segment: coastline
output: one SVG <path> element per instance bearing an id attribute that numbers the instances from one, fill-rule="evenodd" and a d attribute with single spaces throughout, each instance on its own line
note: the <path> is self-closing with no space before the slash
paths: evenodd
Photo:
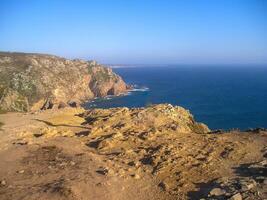
<path id="1" fill-rule="evenodd" d="M 115 95 L 108 95 L 104 97 L 96 97 L 91 100 L 86 101 L 82 104 L 81 105 L 82 107 L 87 109 L 96 107 L 97 105 L 94 103 L 99 102 L 112 101 L 114 99 L 126 96 L 130 96 L 135 94 L 133 93 L 144 92 L 149 92 L 149 88 L 147 87 L 139 87 L 136 85 L 130 85 L 131 89 L 129 89 L 124 93 L 119 94 Z"/>

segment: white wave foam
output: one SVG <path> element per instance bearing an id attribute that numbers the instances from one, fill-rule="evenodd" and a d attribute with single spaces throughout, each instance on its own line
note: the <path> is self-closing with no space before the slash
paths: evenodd
<path id="1" fill-rule="evenodd" d="M 144 87 L 138 88 L 138 86 L 136 85 L 134 85 L 134 88 L 130 90 L 125 93 L 122 93 L 116 96 L 117 95 L 110 95 L 100 98 L 102 97 L 95 97 L 90 103 L 90 107 L 94 107 L 98 104 L 95 104 L 99 101 L 108 101 L 113 99 L 117 97 L 124 96 L 134 95 L 132 94 L 135 92 L 144 92 L 149 91 L 149 88 L 148 87 Z"/>
<path id="2" fill-rule="evenodd" d="M 138 92 L 144 92 L 149 91 L 149 88 L 145 87 L 141 88 L 134 88 L 131 90 L 129 91 Z"/>

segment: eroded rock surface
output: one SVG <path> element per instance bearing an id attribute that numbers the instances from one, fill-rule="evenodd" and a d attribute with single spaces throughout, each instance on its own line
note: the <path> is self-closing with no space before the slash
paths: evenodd
<path id="1" fill-rule="evenodd" d="M 18 53 L 10 53 L 0 52 L 0 110 L 13 111 L 25 111 L 55 108 L 55 107 L 62 108 L 68 106 L 76 106 L 83 101 L 91 99 L 95 97 L 102 97 L 108 95 L 117 95 L 126 91 L 127 87 L 121 77 L 112 72 L 112 70 L 99 64 L 94 61 L 74 60 L 70 60 L 51 55 Z"/>
<path id="2" fill-rule="evenodd" d="M 211 132 L 206 125 L 196 122 L 190 112 L 182 108 L 166 104 L 161 104 L 142 108 L 131 109 L 127 108 L 93 109 L 85 111 L 81 109 L 67 108 L 54 112 L 50 110 L 33 114 L 9 113 L 0 115 L 0 119 L 3 123 L 0 144 L 0 199 L 104 199 L 119 199 L 123 200 L 136 199 L 179 199 L 183 200 L 192 199 L 232 199 L 236 200 L 245 199 L 265 199 L 267 190 L 266 160 L 267 150 L 267 133 L 264 129 L 245 132 L 235 131 L 223 132 Z"/>

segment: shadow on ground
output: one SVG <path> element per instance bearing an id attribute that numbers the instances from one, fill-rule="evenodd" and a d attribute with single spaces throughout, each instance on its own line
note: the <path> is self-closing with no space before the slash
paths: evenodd
<path id="1" fill-rule="evenodd" d="M 267 177 L 267 160 L 263 159 L 262 161 L 258 162 L 248 163 L 239 165 L 238 167 L 233 168 L 235 174 L 237 178 L 238 179 L 233 179 L 232 183 L 235 185 L 235 184 L 239 184 L 244 180 L 254 180 L 259 183 L 263 183 L 264 179 L 265 181 Z M 210 191 L 214 188 L 221 188 L 221 185 L 217 178 L 211 181 L 206 183 L 197 183 L 196 186 L 198 189 L 198 191 L 192 191 L 188 192 L 188 198 L 191 200 L 195 200 L 208 197 Z M 223 194 L 222 197 L 216 197 L 216 199 L 224 199 L 224 198 Z"/>
<path id="2" fill-rule="evenodd" d="M 196 183 L 196 187 L 198 188 L 198 191 L 192 191 L 188 192 L 188 199 L 193 200 L 198 200 L 207 196 L 208 196 L 210 190 L 218 185 L 215 181 L 217 180 L 215 179 L 208 182 L 204 183 Z"/>
<path id="3" fill-rule="evenodd" d="M 65 124 L 54 124 L 48 121 L 38 119 L 34 119 L 34 120 L 45 123 L 46 125 L 56 127 L 62 126 L 67 127 L 78 128 L 91 129 L 85 126 L 76 126 Z"/>
<path id="4" fill-rule="evenodd" d="M 250 177 L 254 179 L 258 178 L 256 177 L 261 177 L 261 176 L 266 178 L 267 176 L 267 160 L 263 160 L 262 162 L 256 162 L 244 164 L 242 164 L 238 167 L 233 169 L 235 170 L 235 172 L 238 176 L 245 177 Z"/>

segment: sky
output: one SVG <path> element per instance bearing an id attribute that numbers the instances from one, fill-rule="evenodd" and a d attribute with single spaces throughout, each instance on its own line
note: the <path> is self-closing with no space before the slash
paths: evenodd
<path id="1" fill-rule="evenodd" d="M 267 63 L 267 0 L 133 0 L 0 0 L 0 51 L 33 52 L 53 54 L 69 58 L 93 59 L 106 64 L 237 64 L 260 64 Z"/>

